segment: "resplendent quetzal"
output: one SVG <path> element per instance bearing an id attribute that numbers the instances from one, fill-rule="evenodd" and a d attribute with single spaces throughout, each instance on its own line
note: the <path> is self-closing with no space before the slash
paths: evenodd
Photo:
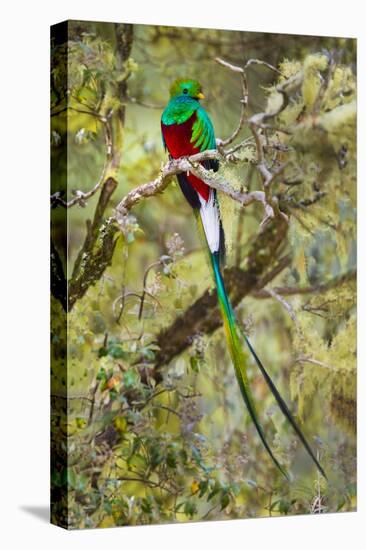
<path id="1" fill-rule="evenodd" d="M 325 472 L 319 463 L 301 430 L 253 348 L 247 336 L 243 334 L 236 321 L 234 312 L 226 292 L 220 266 L 223 261 L 225 249 L 224 234 L 220 218 L 220 213 L 216 191 L 191 173 L 179 173 L 177 178 L 183 194 L 193 209 L 199 226 L 203 230 L 209 251 L 227 342 L 242 396 L 255 427 L 263 444 L 274 463 L 287 479 L 289 475 L 274 455 L 267 441 L 262 427 L 259 421 L 255 404 L 249 385 L 247 371 L 250 355 L 245 349 L 244 344 L 248 348 L 275 398 L 282 412 L 292 426 L 310 456 L 321 473 L 326 478 Z M 199 81 L 188 79 L 177 79 L 170 88 L 170 100 L 162 114 L 161 123 L 163 142 L 171 157 L 175 159 L 208 150 L 216 149 L 216 144 L 213 126 L 209 116 L 199 102 L 204 98 Z M 219 167 L 218 160 L 206 160 L 201 163 L 205 168 L 217 171 Z"/>

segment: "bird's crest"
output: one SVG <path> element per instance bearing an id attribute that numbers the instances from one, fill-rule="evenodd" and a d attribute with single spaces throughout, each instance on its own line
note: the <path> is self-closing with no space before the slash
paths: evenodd
<path id="1" fill-rule="evenodd" d="M 196 80 L 186 78 L 182 78 L 175 80 L 172 84 L 170 88 L 170 97 L 187 96 L 196 99 L 203 99 L 204 97 L 202 90 L 201 84 Z"/>

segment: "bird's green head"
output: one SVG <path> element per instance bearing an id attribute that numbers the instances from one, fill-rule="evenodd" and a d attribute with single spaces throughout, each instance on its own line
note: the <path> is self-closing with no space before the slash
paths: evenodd
<path id="1" fill-rule="evenodd" d="M 171 98 L 181 97 L 187 96 L 198 100 L 205 98 L 202 92 L 201 85 L 198 81 L 190 79 L 176 79 L 172 84 L 170 88 L 170 94 Z"/>

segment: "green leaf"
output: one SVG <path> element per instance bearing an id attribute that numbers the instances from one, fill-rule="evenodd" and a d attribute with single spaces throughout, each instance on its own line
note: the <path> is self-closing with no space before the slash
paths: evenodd
<path id="1" fill-rule="evenodd" d="M 187 500 L 184 505 L 184 513 L 192 518 L 197 512 L 197 507 L 195 503 Z"/>
<path id="2" fill-rule="evenodd" d="M 194 356 L 190 357 L 190 366 L 193 372 L 198 373 L 199 373 L 200 369 L 200 362 L 198 358 Z"/>
<path id="3" fill-rule="evenodd" d="M 188 456 L 186 451 L 183 448 L 179 450 L 179 454 L 181 461 L 181 463 L 186 464 L 188 459 Z"/>
<path id="4" fill-rule="evenodd" d="M 135 387 L 138 385 L 140 381 L 140 377 L 136 370 L 132 368 L 129 368 L 123 375 L 123 384 L 126 389 L 130 389 Z"/>
<path id="5" fill-rule="evenodd" d="M 154 351 L 149 348 L 142 348 L 141 351 L 142 356 L 148 360 L 151 361 L 153 361 L 155 357 L 155 355 Z"/>
<path id="6" fill-rule="evenodd" d="M 201 498 L 206 492 L 208 488 L 209 483 L 208 480 L 201 480 L 199 483 L 199 497 Z"/>
<path id="7" fill-rule="evenodd" d="M 172 452 L 168 452 L 166 460 L 167 465 L 171 468 L 176 468 L 177 464 L 176 454 L 175 453 L 171 451 Z"/>
<path id="8" fill-rule="evenodd" d="M 278 509 L 281 514 L 287 515 L 290 509 L 290 504 L 287 500 L 281 499 L 279 502 L 279 504 Z"/>
<path id="9" fill-rule="evenodd" d="M 230 502 L 230 497 L 228 493 L 226 491 L 222 496 L 220 502 L 221 506 L 221 510 L 222 510 L 228 506 Z"/>
<path id="10" fill-rule="evenodd" d="M 98 357 L 101 358 L 108 355 L 108 349 L 104 347 L 100 347 L 102 348 L 99 348 L 98 353 Z"/>
<path id="11" fill-rule="evenodd" d="M 121 345 L 117 344 L 112 344 L 108 346 L 108 355 L 115 359 L 125 359 L 128 357 L 128 353 L 124 351 Z"/>
<path id="12" fill-rule="evenodd" d="M 84 474 L 79 474 L 76 479 L 76 483 L 75 488 L 78 492 L 84 492 L 88 484 L 89 480 L 88 476 Z"/>
<path id="13" fill-rule="evenodd" d="M 217 481 L 214 487 L 209 494 L 207 498 L 207 501 L 211 500 L 211 499 L 221 491 L 221 487 L 219 483 Z"/>
<path id="14" fill-rule="evenodd" d="M 240 487 L 238 483 L 234 482 L 230 485 L 231 493 L 232 491 L 233 495 L 237 497 L 240 493 Z"/>
<path id="15" fill-rule="evenodd" d="M 150 462 L 151 466 L 153 469 L 157 467 L 162 461 L 163 460 L 163 456 L 160 447 L 156 445 L 150 448 Z"/>
<path id="16" fill-rule="evenodd" d="M 147 498 L 142 499 L 141 503 L 141 507 L 142 511 L 148 514 L 151 514 L 153 509 L 153 500 L 151 497 L 147 497 Z"/>
<path id="17" fill-rule="evenodd" d="M 53 471 L 51 475 L 51 483 L 53 487 L 60 487 L 63 485 L 63 481 L 61 473 L 57 471 Z"/>
<path id="18" fill-rule="evenodd" d="M 75 489 L 77 485 L 77 475 L 74 469 L 72 468 L 68 468 L 67 471 L 67 480 L 68 484 L 71 488 Z"/>
<path id="19" fill-rule="evenodd" d="M 102 380 L 106 380 L 107 376 L 106 374 L 106 370 L 102 367 L 98 372 L 96 379 L 100 381 Z"/>

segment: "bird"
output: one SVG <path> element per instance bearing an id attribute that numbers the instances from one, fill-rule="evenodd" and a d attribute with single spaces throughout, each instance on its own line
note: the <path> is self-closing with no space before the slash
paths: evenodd
<path id="1" fill-rule="evenodd" d="M 255 401 L 249 384 L 248 367 L 252 356 L 281 411 L 292 427 L 315 465 L 324 478 L 328 478 L 314 453 L 301 429 L 253 347 L 248 337 L 240 327 L 226 291 L 222 271 L 225 261 L 225 238 L 218 199 L 217 192 L 198 177 L 190 172 L 177 173 L 178 184 L 185 198 L 193 210 L 199 230 L 206 244 L 218 297 L 228 349 L 243 400 L 261 441 L 274 464 L 288 481 L 290 478 L 284 466 L 280 464 L 269 444 L 259 418 Z M 189 78 L 179 78 L 173 82 L 170 88 L 170 99 L 161 115 L 161 131 L 163 144 L 171 159 L 186 157 L 208 150 L 216 149 L 215 133 L 212 122 L 207 112 L 199 102 L 205 98 L 200 82 Z M 216 172 L 219 170 L 219 162 L 215 158 L 201 161 L 203 168 Z"/>

